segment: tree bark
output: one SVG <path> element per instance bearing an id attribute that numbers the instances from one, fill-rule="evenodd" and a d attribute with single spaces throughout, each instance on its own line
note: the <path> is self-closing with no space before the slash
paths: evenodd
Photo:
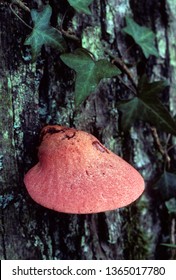
<path id="1" fill-rule="evenodd" d="M 10 10 L 9 1 L 1 2 L 0 7 L 0 27 L 1 33 L 0 40 L 0 69 L 1 81 L 0 104 L 0 215 L 0 259 L 7 259 L 166 259 L 176 258 L 172 250 L 160 245 L 163 243 L 170 243 L 175 233 L 173 226 L 173 219 L 166 210 L 164 203 L 158 201 L 151 191 L 152 183 L 162 173 L 163 162 L 149 124 L 139 123 L 132 128 L 128 134 L 122 133 L 119 123 L 120 119 L 116 104 L 125 96 L 129 96 L 128 81 L 124 75 L 126 86 L 117 78 L 106 81 L 102 81 L 96 93 L 92 94 L 75 112 L 74 107 L 74 73 L 63 64 L 57 51 L 49 48 L 43 48 L 40 56 L 35 64 L 28 61 L 28 49 L 23 46 L 24 41 L 30 31 Z M 24 175 L 37 161 L 37 151 L 40 129 L 46 124 L 58 124 L 75 127 L 93 134 L 107 147 L 124 158 L 138 169 L 144 177 L 146 182 L 146 192 L 141 198 L 130 206 L 108 212 L 88 215 L 72 215 L 55 212 L 36 204 L 29 196 L 24 186 L 23 179 Z M 67 31 L 69 27 L 81 41 L 83 47 L 92 52 L 96 59 L 114 57 L 122 57 L 131 65 L 137 62 L 138 49 L 134 48 L 128 52 L 129 45 L 128 38 L 121 32 L 125 24 L 124 17 L 130 14 L 137 23 L 151 28 L 157 34 L 156 43 L 160 56 L 156 59 L 152 57 L 146 62 L 147 75 L 153 80 L 169 79 L 171 84 L 169 97 L 163 99 L 170 107 L 171 113 L 176 114 L 175 97 L 175 76 L 176 68 L 175 39 L 176 22 L 174 13 L 175 5 L 172 0 L 162 1 L 108 0 L 94 1 L 91 6 L 91 17 L 68 10 L 68 5 L 66 1 L 49 1 L 54 10 L 51 21 L 55 27 L 66 14 L 62 27 Z M 31 25 L 29 13 L 18 6 L 13 6 L 17 14 Z M 137 67 L 131 67 L 133 77 L 136 81 L 138 76 L 143 70 L 143 63 Z M 70 50 L 80 47 L 80 43 L 66 37 Z M 43 5 L 41 1 L 26 1 L 26 5 L 30 8 L 36 8 Z M 166 134 L 161 132 L 161 141 L 166 141 Z M 172 159 L 173 167 L 176 159 L 173 154 Z M 60 18 L 57 22 L 57 12 Z"/>

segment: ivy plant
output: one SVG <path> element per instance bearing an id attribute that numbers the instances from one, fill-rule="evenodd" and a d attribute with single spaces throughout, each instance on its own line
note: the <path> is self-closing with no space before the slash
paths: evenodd
<path id="1" fill-rule="evenodd" d="M 92 0 L 68 0 L 69 4 L 78 12 L 80 13 L 84 13 L 88 15 L 91 15 L 91 12 L 88 6 L 94 1 Z"/>
<path id="2" fill-rule="evenodd" d="M 50 20 L 52 12 L 52 7 L 51 9 L 50 5 L 46 5 L 42 11 L 38 11 L 34 9 L 31 10 L 31 15 L 34 25 L 34 27 L 31 33 L 27 39 L 26 39 L 24 44 L 26 45 L 30 45 L 31 46 L 32 56 L 32 61 L 35 61 L 38 56 L 40 53 L 42 46 L 45 45 L 53 47 L 62 52 L 66 51 L 67 47 L 64 39 L 57 29 L 56 29 L 50 25 Z"/>
<path id="3" fill-rule="evenodd" d="M 75 105 L 78 106 L 93 92 L 96 90 L 99 83 L 103 78 L 110 78 L 114 76 L 119 75 L 121 72 L 117 67 L 108 61 L 104 59 L 97 61 L 94 60 L 91 54 L 84 49 L 77 49 L 73 52 L 75 53 L 69 53 L 63 54 L 62 53 L 61 58 L 64 63 L 71 68 L 76 71 L 75 94 Z"/>
<path id="4" fill-rule="evenodd" d="M 176 200 L 176 174 L 174 173 L 169 172 L 165 170 L 163 173 L 153 186 L 153 190 L 154 189 L 158 192 L 160 196 L 163 200 L 168 201 L 173 198 L 175 198 Z"/>
<path id="5" fill-rule="evenodd" d="M 161 243 L 162 246 L 165 246 L 175 250 L 176 249 L 176 245 L 175 244 Z"/>
<path id="6" fill-rule="evenodd" d="M 135 43 L 139 45 L 141 48 L 143 52 L 145 57 L 147 58 L 151 55 L 158 57 L 158 52 L 155 46 L 155 35 L 152 30 L 146 27 L 138 25 L 132 18 L 128 17 L 126 17 L 126 23 L 127 25 L 124 29 L 123 27 L 123 31 L 129 35 L 134 39 Z"/>
<path id="7" fill-rule="evenodd" d="M 145 74 L 139 81 L 137 89 L 137 95 L 133 98 L 129 100 L 120 102 L 118 108 L 122 113 L 122 126 L 124 130 L 128 130 L 137 120 L 141 120 L 149 123 L 155 126 L 159 129 L 163 130 L 169 133 L 176 135 L 176 123 L 168 111 L 158 98 L 158 94 L 161 93 L 167 84 L 163 81 L 153 82 L 149 83 Z"/>
<path id="8" fill-rule="evenodd" d="M 117 77 L 121 74 L 124 74 L 121 68 L 122 72 L 113 64 L 107 59 L 102 59 L 95 62 L 94 55 L 87 50 L 80 47 L 72 52 L 67 52 L 67 45 L 61 33 L 50 24 L 50 20 L 52 12 L 52 8 L 47 4 L 42 11 L 31 10 L 31 15 L 34 25 L 32 32 L 25 41 L 25 44 L 31 46 L 32 56 L 32 61 L 35 61 L 39 54 L 43 45 L 53 47 L 61 53 L 60 58 L 67 66 L 75 71 L 75 90 L 74 94 L 76 108 L 92 93 L 96 91 L 101 80 L 107 78 Z M 140 77 L 136 88 L 136 93 L 134 97 L 128 100 L 123 100 L 117 105 L 117 109 L 122 112 L 122 129 L 125 131 L 129 130 L 131 126 L 135 124 L 138 119 L 149 123 L 159 129 L 171 134 L 176 135 L 176 123 L 175 121 L 167 109 L 159 99 L 158 94 L 162 92 L 166 86 L 165 81 L 149 82 L 145 75 Z M 158 57 L 158 53 L 155 44 L 155 35 L 152 30 L 144 26 L 141 26 L 135 22 L 132 18 L 126 16 L 126 27 L 123 28 L 123 32 L 131 36 L 136 44 L 141 48 L 146 59 L 151 55 Z M 77 12 L 89 14 L 91 13 L 89 7 L 93 0 L 86 0 L 88 1 L 78 0 L 74 1 L 68 0 L 69 3 Z"/>

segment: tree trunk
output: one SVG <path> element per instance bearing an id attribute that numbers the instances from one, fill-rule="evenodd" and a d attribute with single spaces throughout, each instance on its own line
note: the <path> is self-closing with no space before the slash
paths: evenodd
<path id="1" fill-rule="evenodd" d="M 151 185 L 162 172 L 163 162 L 150 126 L 148 124 L 139 122 L 127 134 L 121 131 L 119 114 L 117 108 L 117 104 L 121 98 L 130 94 L 128 80 L 123 76 L 126 86 L 117 78 L 101 82 L 96 93 L 90 95 L 88 99 L 80 106 L 78 110 L 74 110 L 74 73 L 63 64 L 57 51 L 43 46 L 41 54 L 35 63 L 31 63 L 28 59 L 28 50 L 23 44 L 25 39 L 31 30 L 20 21 L 10 8 L 9 1 L 0 2 L 0 28 L 1 32 L 0 65 L 1 84 L 0 101 L 0 208 L 0 259 L 7 259 L 175 259 L 175 251 L 161 245 L 161 243 L 173 243 L 175 236 L 175 217 L 168 213 L 164 203 L 154 196 Z M 146 190 L 142 197 L 130 206 L 108 212 L 88 215 L 72 215 L 55 212 L 36 204 L 29 196 L 25 188 L 23 181 L 24 174 L 37 162 L 37 152 L 40 130 L 46 124 L 58 124 L 75 127 L 93 134 L 108 148 L 121 156 L 137 168 L 145 178 Z M 176 24 L 175 14 L 176 6 L 171 0 L 158 1 L 154 0 L 146 1 L 126 0 L 92 1 L 90 16 L 69 10 L 67 1 L 49 1 L 54 11 L 51 20 L 52 25 L 57 27 L 57 12 L 60 19 L 64 18 L 62 27 L 66 30 L 71 29 L 75 36 L 82 39 L 80 43 L 65 36 L 70 51 L 78 47 L 82 46 L 92 52 L 97 60 L 101 58 L 123 57 L 127 63 L 132 65 L 137 62 L 138 50 L 134 48 L 128 51 L 129 43 L 122 30 L 125 25 L 124 16 L 131 15 L 138 24 L 149 27 L 157 34 L 156 39 L 159 55 L 157 59 L 152 56 L 137 67 L 132 67 L 133 80 L 137 79 L 145 64 L 148 76 L 153 80 L 170 79 L 170 95 L 162 98 L 170 107 L 171 114 L 176 114 L 175 84 L 176 70 L 175 36 Z M 12 5 L 13 10 L 30 25 L 32 25 L 29 13 L 17 5 Z M 41 7 L 43 1 L 25 1 L 29 9 Z M 167 135 L 161 132 L 159 138 L 166 142 Z M 174 166 L 176 158 L 172 154 L 172 165 Z"/>

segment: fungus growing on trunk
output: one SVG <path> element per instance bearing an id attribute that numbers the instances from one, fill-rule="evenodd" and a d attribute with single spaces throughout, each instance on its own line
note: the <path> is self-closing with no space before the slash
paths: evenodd
<path id="1" fill-rule="evenodd" d="M 41 144 L 38 152 L 39 162 L 32 168 L 28 172 L 25 176 L 24 182 L 31 197 L 39 204 L 50 209 L 61 212 L 82 214 L 85 213 L 94 213 L 112 210 L 118 208 L 123 207 L 133 202 L 141 195 L 144 190 L 144 181 L 141 175 L 129 164 L 121 158 L 106 148 L 91 134 L 71 128 L 55 125 L 50 125 L 43 128 L 41 134 Z"/>

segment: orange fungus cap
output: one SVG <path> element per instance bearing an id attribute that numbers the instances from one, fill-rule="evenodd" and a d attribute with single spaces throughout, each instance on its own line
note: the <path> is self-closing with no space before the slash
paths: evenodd
<path id="1" fill-rule="evenodd" d="M 43 128 L 41 133 L 42 141 L 38 151 L 39 162 L 25 174 L 24 182 L 30 195 L 36 202 L 45 207 L 59 212 L 83 214 L 84 213 L 94 213 L 112 210 L 118 208 L 123 207 L 133 202 L 141 195 L 144 190 L 144 181 L 141 175 L 129 164 L 121 158 L 106 148 L 92 135 L 83 131 L 78 130 L 57 125 L 50 125 Z"/>

